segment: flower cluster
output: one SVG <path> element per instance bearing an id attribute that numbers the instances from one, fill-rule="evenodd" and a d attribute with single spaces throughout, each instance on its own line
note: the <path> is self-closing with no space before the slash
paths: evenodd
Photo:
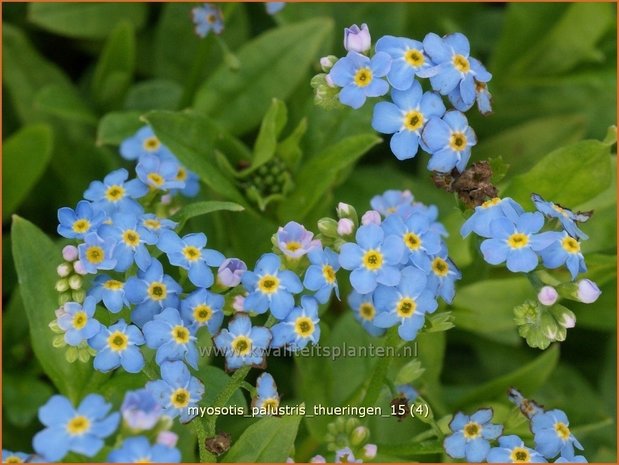
<path id="1" fill-rule="evenodd" d="M 326 57 L 320 61 L 325 74 L 317 75 L 313 82 L 316 92 L 316 102 L 329 108 L 336 99 L 342 104 L 357 109 L 364 105 L 367 98 L 384 96 L 390 92 L 391 101 L 380 101 L 373 108 L 372 127 L 378 132 L 391 135 L 390 146 L 394 155 L 400 160 L 414 158 L 420 148 L 430 155 L 428 170 L 449 174 L 454 168 L 463 173 L 471 154 L 471 147 L 477 143 L 476 136 L 464 114 L 477 102 L 481 114 L 491 113 L 490 96 L 486 85 L 493 77 L 477 59 L 470 56 L 469 40 L 460 32 L 441 37 L 431 32 L 421 41 L 404 37 L 384 36 L 377 41 L 371 56 L 371 38 L 367 25 L 363 24 L 360 29 L 357 25 L 345 29 L 344 46 L 348 53 L 344 58 Z M 424 91 L 421 80 L 428 78 L 429 82 L 428 90 Z M 446 109 L 443 97 L 447 98 L 453 109 Z"/>
<path id="2" fill-rule="evenodd" d="M 449 425 L 452 434 L 444 439 L 444 451 L 451 457 L 457 459 L 465 458 L 469 462 L 508 463 L 544 463 L 551 459 L 556 463 L 588 462 L 583 456 L 576 455 L 575 448 L 582 450 L 582 446 L 570 431 L 568 418 L 563 411 L 557 409 L 546 411 L 532 400 L 525 399 L 518 391 L 512 388 L 509 392 L 509 397 L 527 418 L 533 436 L 534 448 L 528 447 L 520 437 L 514 434 L 504 434 L 505 426 L 491 423 L 493 415 L 492 409 L 482 409 L 469 416 L 460 412 L 455 415 Z"/>

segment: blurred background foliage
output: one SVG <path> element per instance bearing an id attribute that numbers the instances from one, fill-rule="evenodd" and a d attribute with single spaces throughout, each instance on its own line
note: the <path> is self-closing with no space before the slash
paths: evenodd
<path id="1" fill-rule="evenodd" d="M 185 231 L 206 231 L 211 245 L 251 263 L 271 246 L 269 238 L 279 224 L 292 218 L 315 230 L 316 219 L 331 214 L 338 200 L 368 209 L 370 197 L 387 189 L 410 189 L 419 200 L 438 205 L 450 235 L 448 247 L 465 276 L 453 305 L 457 327 L 447 333 L 425 334 L 418 339 L 419 357 L 426 370 L 417 385 L 440 415 L 492 404 L 500 420 L 509 416 L 505 389 L 514 384 L 545 405 L 566 411 L 590 461 L 616 461 L 616 156 L 578 144 L 584 139 L 603 139 L 616 114 L 616 6 L 609 3 L 432 4 L 428 3 L 290 4 L 274 18 L 266 15 L 263 3 L 222 5 L 226 24 L 222 38 L 241 63 L 236 72 L 214 37 L 198 40 L 191 25 L 190 4 L 90 4 L 3 3 L 3 442 L 15 450 L 30 450 L 30 439 L 39 426 L 35 413 L 54 390 L 34 355 L 11 253 L 11 215 L 15 213 L 33 222 L 56 241 L 56 209 L 77 204 L 89 182 L 124 164 L 115 146 L 139 127 L 142 114 L 166 144 L 209 184 L 200 196 L 237 201 L 249 207 L 245 213 L 222 213 L 189 220 Z M 341 43 L 344 26 L 367 22 L 374 40 L 385 34 L 422 39 L 426 33 L 464 32 L 470 39 L 472 55 L 481 59 L 492 73 L 493 114 L 485 118 L 471 111 L 470 121 L 480 141 L 473 151 L 473 161 L 500 156 L 510 167 L 500 186 L 530 207 L 526 196 L 533 190 L 576 209 L 596 209 L 593 218 L 584 228 L 591 238 L 585 249 L 591 277 L 601 284 L 602 298 L 592 306 L 573 305 L 579 323 L 562 345 L 542 352 L 528 348 L 516 334 L 511 308 L 534 295 L 524 278 L 479 266 L 471 245 L 456 233 L 464 220 L 451 195 L 434 188 L 425 167 L 425 154 L 399 164 L 370 129 L 371 105 L 328 112 L 314 105 L 309 81 L 322 55 L 344 53 Z M 282 135 L 291 135 L 288 146 L 280 142 L 277 153 L 302 158 L 290 196 L 262 212 L 226 178 L 225 162 L 217 161 L 214 146 L 233 164 L 253 147 L 262 120 L 274 96 L 286 102 L 287 118 L 277 115 Z M 269 365 L 287 402 L 342 404 L 368 377 L 373 360 L 283 359 Z M 402 444 L 425 427 L 417 421 L 369 420 L 381 460 L 441 459 L 435 452 L 424 456 Z M 331 329 L 323 334 L 325 342 L 363 345 L 371 340 L 341 302 L 322 318 Z M 328 418 L 303 421 L 297 441 L 298 459 L 306 459 L 319 448 Z M 252 420 L 223 419 L 223 425 L 236 437 Z M 43 328 L 51 318 L 51 309 L 41 309 L 46 315 Z M 195 113 L 171 113 L 191 106 Z M 186 460 L 195 452 L 188 441 Z M 333 155 L 346 154 L 347 158 L 336 162 Z M 395 377 L 404 360 L 392 367 Z M 387 395 L 379 401 L 387 409 Z M 202 161 L 190 157 L 201 152 Z"/>

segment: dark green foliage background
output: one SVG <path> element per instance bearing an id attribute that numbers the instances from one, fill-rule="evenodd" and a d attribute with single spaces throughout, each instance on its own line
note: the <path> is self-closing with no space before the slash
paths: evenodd
<path id="1" fill-rule="evenodd" d="M 228 4 L 223 7 L 227 21 L 223 37 L 242 62 L 239 72 L 229 71 L 213 38 L 200 41 L 191 30 L 190 4 L 3 4 L 3 447 L 31 451 L 30 438 L 39 428 L 36 411 L 57 388 L 78 397 L 88 373 L 56 371 L 51 348 L 44 345 L 47 323 L 54 318 L 53 267 L 58 247 L 21 219 L 12 226 L 25 236 L 11 237 L 12 213 L 29 220 L 56 242 L 56 209 L 75 205 L 90 182 L 123 164 L 115 146 L 141 124 L 137 117 L 144 114 L 159 135 L 188 166 L 206 179 L 201 198 L 234 201 L 247 206 L 246 212 L 222 212 L 188 220 L 185 231 L 206 231 L 210 245 L 250 263 L 271 247 L 269 237 L 280 223 L 294 218 L 314 230 L 317 218 L 332 214 L 337 201 L 349 202 L 363 212 L 372 196 L 387 189 L 409 188 L 420 201 L 437 204 L 450 235 L 448 249 L 464 274 L 453 308 L 457 329 L 422 335 L 418 341 L 420 359 L 426 369 L 418 385 L 439 416 L 490 404 L 504 419 L 508 414 L 505 389 L 512 384 L 550 408 L 565 409 L 590 461 L 616 461 L 616 158 L 602 142 L 610 125 L 616 124 L 616 12 L 613 4 L 403 4 L 289 4 L 275 19 L 266 15 L 263 4 Z M 511 167 L 499 187 L 531 209 L 528 195 L 532 190 L 575 208 L 597 210 L 585 230 L 592 239 L 583 246 L 592 276 L 605 292 L 595 305 L 571 305 L 579 321 L 565 342 L 544 352 L 528 348 L 515 330 L 511 308 L 534 296 L 525 278 L 483 267 L 457 232 L 464 219 L 450 194 L 434 189 L 425 168 L 426 154 L 399 164 L 370 128 L 371 104 L 358 111 L 347 109 L 328 112 L 314 105 L 309 81 L 322 55 L 344 53 L 341 43 L 343 26 L 368 22 L 374 41 L 384 34 L 401 35 L 421 40 L 426 33 L 464 32 L 471 41 L 471 54 L 481 59 L 492 73 L 493 115 L 484 118 L 472 110 L 469 119 L 479 138 L 472 161 L 500 156 Z M 284 138 L 306 117 L 307 132 L 299 144 L 303 155 L 291 195 L 262 215 L 226 177 L 209 143 L 223 133 L 211 126 L 211 119 L 221 125 L 241 156 L 247 151 L 233 137 L 252 148 L 262 119 L 274 97 L 286 101 L 288 114 Z M 370 374 L 374 360 L 286 359 L 269 365 L 287 402 L 344 404 Z M 369 423 L 382 460 L 441 460 L 435 450 L 426 455 L 407 440 L 427 427 L 421 423 L 371 419 Z M 362 345 L 371 341 L 342 303 L 335 303 L 325 317 L 324 341 Z M 298 458 L 306 461 L 322 443 L 327 418 L 302 421 L 296 443 Z M 124 389 L 145 381 L 118 374 L 107 380 L 90 379 L 90 385 L 119 403 Z M 32 269 L 32 263 L 15 263 L 11 252 L 14 246 L 36 258 L 50 257 L 21 283 L 29 288 L 23 297 L 19 294 L 15 268 Z M 250 422 L 222 419 L 222 426 L 237 438 Z M 187 427 L 181 442 L 185 460 L 193 459 L 193 446 Z M 248 42 L 279 26 L 273 37 Z M 204 65 L 194 70 L 197 53 L 205 56 Z M 195 113 L 171 113 L 191 106 Z M 247 460 L 242 449 L 232 455 Z"/>

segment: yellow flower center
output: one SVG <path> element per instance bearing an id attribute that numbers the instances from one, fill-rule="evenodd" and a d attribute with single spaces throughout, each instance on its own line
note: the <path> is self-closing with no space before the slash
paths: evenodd
<path id="1" fill-rule="evenodd" d="M 150 457 L 140 457 L 133 461 L 135 462 L 132 463 L 152 463 L 152 461 Z"/>
<path id="2" fill-rule="evenodd" d="M 398 316 L 401 318 L 407 318 L 412 317 L 416 309 L 416 302 L 412 299 L 408 297 L 403 297 L 397 304 L 396 311 Z"/>
<path id="3" fill-rule="evenodd" d="M 483 209 L 489 208 L 498 204 L 501 202 L 501 199 L 497 197 L 495 197 L 484 202 L 481 206 Z"/>
<path id="4" fill-rule="evenodd" d="M 526 463 L 530 462 L 530 454 L 528 450 L 522 447 L 515 447 L 510 454 L 510 458 L 513 463 Z"/>
<path id="5" fill-rule="evenodd" d="M 373 73 L 369 68 L 365 67 L 357 70 L 355 74 L 354 79 L 355 84 L 359 87 L 365 87 L 372 83 L 373 78 Z"/>
<path id="6" fill-rule="evenodd" d="M 328 265 L 323 265 L 322 272 L 324 278 L 326 283 L 329 284 L 333 284 L 336 280 L 336 275 L 334 270 L 333 267 L 327 264 Z"/>
<path id="7" fill-rule="evenodd" d="M 201 324 L 207 323 L 211 319 L 213 312 L 211 307 L 205 304 L 200 304 L 195 306 L 193 312 L 193 316 L 195 321 Z"/>
<path id="8" fill-rule="evenodd" d="M 189 330 L 185 327 L 181 325 L 178 325 L 172 328 L 171 333 L 172 337 L 177 344 L 183 345 L 188 343 L 190 339 L 190 334 Z"/>
<path id="9" fill-rule="evenodd" d="M 286 244 L 286 249 L 289 251 L 294 252 L 298 250 L 302 247 L 300 243 L 296 241 L 291 241 Z"/>
<path id="10" fill-rule="evenodd" d="M 164 300 L 167 296 L 167 289 L 166 285 L 160 282 L 152 282 L 148 288 L 147 292 L 151 300 L 157 301 Z"/>
<path id="11" fill-rule="evenodd" d="M 176 180 L 183 181 L 185 181 L 187 177 L 187 172 L 185 168 L 181 167 L 180 167 L 178 171 L 176 176 Z"/>
<path id="12" fill-rule="evenodd" d="M 5 458 L 4 463 L 24 463 L 22 459 L 17 456 L 13 455 Z"/>
<path id="13" fill-rule="evenodd" d="M 277 413 L 277 410 L 279 406 L 279 400 L 276 398 L 266 398 L 262 403 L 262 409 L 266 411 L 267 413 L 272 414 Z"/>
<path id="14" fill-rule="evenodd" d="M 78 219 L 73 223 L 72 228 L 75 233 L 77 233 L 81 234 L 85 233 L 89 230 L 91 225 L 89 221 L 85 219 Z"/>
<path id="15" fill-rule="evenodd" d="M 147 138 L 143 141 L 143 148 L 148 151 L 151 152 L 156 151 L 160 146 L 161 145 L 159 140 L 156 136 L 152 136 Z"/>
<path id="16" fill-rule="evenodd" d="M 359 310 L 359 314 L 363 320 L 367 321 L 371 321 L 374 319 L 376 312 L 375 307 L 371 304 L 367 302 L 361 304 Z"/>
<path id="17" fill-rule="evenodd" d="M 529 242 L 529 238 L 528 235 L 521 233 L 515 233 L 510 235 L 507 241 L 508 245 L 513 249 L 519 249 L 527 246 Z"/>
<path id="18" fill-rule="evenodd" d="M 212 24 L 215 23 L 217 18 L 216 17 L 214 14 L 209 14 L 207 17 L 207 19 L 208 23 Z"/>
<path id="19" fill-rule="evenodd" d="M 404 57 L 405 61 L 411 66 L 416 68 L 421 66 L 425 63 L 425 59 L 423 53 L 416 49 L 410 49 L 405 52 Z"/>
<path id="20" fill-rule="evenodd" d="M 163 177 L 158 173 L 154 172 L 152 172 L 147 175 L 147 178 L 150 182 L 153 187 L 158 188 L 163 185 L 165 181 Z"/>
<path id="21" fill-rule="evenodd" d="M 267 294 L 272 294 L 277 292 L 279 288 L 279 280 L 276 276 L 272 275 L 265 275 L 260 278 L 258 284 L 258 288 L 262 293 Z"/>
<path id="22" fill-rule="evenodd" d="M 194 262 L 200 259 L 201 257 L 201 250 L 194 246 L 187 246 L 182 249 L 182 252 L 186 259 L 190 262 Z"/>
<path id="23" fill-rule="evenodd" d="M 304 338 L 308 337 L 312 335 L 314 331 L 314 324 L 312 320 L 308 317 L 300 317 L 296 319 L 294 329 L 297 335 Z"/>
<path id="24" fill-rule="evenodd" d="M 127 348 L 128 344 L 128 336 L 124 333 L 120 331 L 115 331 L 108 336 L 108 347 L 113 351 L 119 352 L 123 351 Z"/>
<path id="25" fill-rule="evenodd" d="M 123 236 L 122 237 L 123 241 L 128 247 L 135 248 L 140 244 L 140 235 L 135 230 L 131 229 L 128 229 L 123 232 Z"/>
<path id="26" fill-rule="evenodd" d="M 245 356 L 251 353 L 252 347 L 252 341 L 248 337 L 243 335 L 239 335 L 232 340 L 231 346 L 234 353 L 241 356 Z"/>
<path id="27" fill-rule="evenodd" d="M 462 73 L 468 73 L 470 70 L 470 65 L 468 59 L 462 55 L 458 54 L 455 54 L 452 59 L 453 64 L 456 69 L 457 70 Z"/>
<path id="28" fill-rule="evenodd" d="M 563 239 L 562 238 L 561 244 L 565 251 L 566 251 L 571 254 L 575 254 L 579 252 L 580 252 L 580 246 L 579 242 L 575 239 L 569 236 L 568 236 Z"/>
<path id="29" fill-rule="evenodd" d="M 371 249 L 364 254 L 362 262 L 366 269 L 373 271 L 381 269 L 383 262 L 383 256 L 381 252 L 377 250 Z"/>
<path id="30" fill-rule="evenodd" d="M 160 229 L 161 225 L 160 221 L 156 219 L 147 219 L 143 221 L 144 226 L 149 229 L 156 230 Z"/>
<path id="31" fill-rule="evenodd" d="M 405 244 L 410 250 L 415 251 L 421 248 L 422 242 L 421 238 L 416 234 L 412 232 L 408 232 L 403 236 L 403 240 Z"/>
<path id="32" fill-rule="evenodd" d="M 85 311 L 79 311 L 74 314 L 72 321 L 72 324 L 75 329 L 80 330 L 85 327 L 88 321 L 88 317 Z"/>
<path id="33" fill-rule="evenodd" d="M 188 390 L 184 388 L 178 388 L 170 395 L 170 402 L 175 408 L 180 409 L 186 407 L 189 403 L 191 398 L 190 394 Z"/>
<path id="34" fill-rule="evenodd" d="M 475 422 L 469 422 L 464 426 L 463 430 L 463 434 L 465 438 L 470 439 L 474 439 L 480 436 L 481 434 L 482 429 L 481 425 Z"/>
<path id="35" fill-rule="evenodd" d="M 467 138 L 463 132 L 453 132 L 450 137 L 449 144 L 450 147 L 453 151 L 458 152 L 462 151 L 466 148 L 467 144 Z"/>
<path id="36" fill-rule="evenodd" d="M 449 271 L 449 267 L 447 262 L 441 258 L 440 257 L 436 257 L 432 262 L 432 269 L 434 273 L 438 276 L 443 277 L 447 275 Z"/>
<path id="37" fill-rule="evenodd" d="M 103 285 L 104 288 L 115 291 L 123 289 L 124 285 L 123 283 L 117 280 L 109 279 L 111 280 L 106 281 Z"/>
<path id="38" fill-rule="evenodd" d="M 424 118 L 423 114 L 415 110 L 411 110 L 405 114 L 404 119 L 404 126 L 407 130 L 412 131 L 417 131 L 423 126 L 424 122 Z"/>
<path id="39" fill-rule="evenodd" d="M 72 436 L 80 436 L 86 433 L 90 430 L 91 425 L 89 420 L 87 417 L 78 415 L 74 417 L 67 423 L 66 428 L 67 432 Z"/>
<path id="40" fill-rule="evenodd" d="M 108 187 L 105 193 L 106 200 L 111 203 L 115 203 L 119 201 L 124 197 L 125 193 L 125 189 L 120 185 L 113 185 Z"/>
<path id="41" fill-rule="evenodd" d="M 90 246 L 86 251 L 86 258 L 90 263 L 95 264 L 99 264 L 104 261 L 105 257 L 104 251 L 101 247 L 97 246 Z"/>
<path id="42" fill-rule="evenodd" d="M 570 431 L 567 425 L 561 422 L 558 422 L 554 424 L 554 428 L 557 434 L 561 439 L 565 441 L 566 440 L 570 437 Z"/>

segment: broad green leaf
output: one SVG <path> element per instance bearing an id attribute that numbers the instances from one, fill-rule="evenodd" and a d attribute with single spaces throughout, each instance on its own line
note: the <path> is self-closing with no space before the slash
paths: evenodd
<path id="1" fill-rule="evenodd" d="M 46 168 L 51 156 L 53 145 L 53 134 L 49 126 L 39 124 L 24 127 L 3 142 L 2 172 L 4 181 L 2 186 L 3 208 L 3 221 L 9 217 L 19 206 L 42 175 Z"/>
<path id="2" fill-rule="evenodd" d="M 393 455 L 401 457 L 406 457 L 416 455 L 429 455 L 442 454 L 444 450 L 443 447 L 442 442 L 437 440 L 431 440 L 433 441 L 413 442 L 394 444 L 378 444 L 378 450 L 382 454 Z"/>
<path id="3" fill-rule="evenodd" d="M 240 49 L 238 55 L 241 65 L 240 70 L 232 71 L 223 64 L 204 84 L 197 93 L 194 104 L 197 111 L 207 114 L 235 134 L 244 133 L 256 126 L 267 109 L 272 98 L 286 99 L 302 80 L 310 77 L 306 74 L 309 66 L 319 58 L 318 53 L 320 45 L 330 35 L 333 25 L 329 19 L 315 18 L 304 22 L 285 26 L 264 33 Z"/>
<path id="4" fill-rule="evenodd" d="M 268 462 L 283 463 L 289 457 L 294 445 L 301 416 L 284 416 L 282 417 L 266 417 L 248 427 L 243 434 L 233 445 L 229 451 L 224 457 L 224 462 L 244 462 L 255 463 Z"/>
<path id="5" fill-rule="evenodd" d="M 28 17 L 31 22 L 44 29 L 57 34 L 73 38 L 88 39 L 102 39 L 108 36 L 120 21 L 127 21 L 138 29 L 146 22 L 148 5 L 140 3 L 30 3 L 28 10 Z"/>
<path id="6" fill-rule="evenodd" d="M 509 387 L 516 387 L 523 392 L 524 395 L 529 395 L 541 387 L 550 376 L 554 370 L 559 360 L 559 345 L 554 344 L 531 362 L 510 373 L 506 374 L 495 379 L 479 385 L 458 398 L 450 399 L 456 409 L 464 406 L 486 401 L 504 396 Z"/>
<path id="7" fill-rule="evenodd" d="M 418 352 L 418 357 L 421 362 L 421 365 L 425 370 L 420 379 L 424 381 L 427 387 L 426 394 L 427 399 L 433 406 L 433 408 L 443 414 L 447 413 L 442 402 L 442 387 L 440 382 L 440 378 L 444 362 L 446 346 L 446 336 L 444 332 L 439 333 L 420 333 L 416 339 L 416 344 Z"/>
<path id="8" fill-rule="evenodd" d="M 34 105 L 39 109 L 49 114 L 70 122 L 84 123 L 90 125 L 96 125 L 97 121 L 97 117 L 91 108 L 85 103 L 84 99 L 75 88 L 59 84 L 51 84 L 42 88 L 35 96 Z"/>
<path id="9" fill-rule="evenodd" d="M 327 148 L 302 165 L 295 179 L 295 189 L 285 202 L 280 205 L 279 216 L 282 221 L 291 219 L 302 220 L 307 213 L 322 199 L 325 192 L 329 190 L 336 181 L 343 181 L 340 175 L 343 170 L 351 166 L 372 147 L 382 140 L 374 134 L 364 134 L 355 136 L 351 136 Z"/>
<path id="10" fill-rule="evenodd" d="M 179 112 L 156 111 L 147 114 L 145 118 L 160 139 L 179 159 L 186 167 L 197 174 L 203 182 L 228 200 L 236 202 L 246 207 L 247 203 L 232 181 L 223 174 L 216 165 L 214 154 L 214 145 L 217 139 L 222 137 L 222 132 L 217 125 L 207 118 L 193 111 Z"/>
<path id="11" fill-rule="evenodd" d="M 53 333 L 47 325 L 56 318 L 54 313 L 58 305 L 56 292 L 54 288 L 56 273 L 55 269 L 61 258 L 60 248 L 54 245 L 50 239 L 33 224 L 14 215 L 11 233 L 13 240 L 13 252 L 21 293 L 30 327 L 31 338 L 34 352 L 43 369 L 60 392 L 75 402 L 82 398 L 87 385 L 94 386 L 105 379 L 105 375 L 93 372 L 92 363 L 77 363 L 71 364 L 66 361 L 64 351 L 56 349 L 52 346 Z"/>
<path id="12" fill-rule="evenodd" d="M 129 90 L 126 97 L 124 107 L 128 110 L 148 111 L 156 109 L 165 110 L 177 110 L 182 94 L 182 87 L 177 83 L 173 81 L 161 79 L 153 79 L 135 84 Z"/>
<path id="13" fill-rule="evenodd" d="M 233 211 L 244 211 L 244 206 L 232 202 L 216 201 L 202 201 L 188 204 L 182 208 L 176 213 L 173 215 L 171 219 L 180 223 L 181 225 L 180 229 L 191 218 L 222 210 Z"/>
<path id="14" fill-rule="evenodd" d="M 104 107 L 117 107 L 123 99 L 132 79 L 135 63 L 136 46 L 135 41 L 134 29 L 131 23 L 123 20 L 113 30 L 107 41 L 95 68 L 92 86 L 93 95 L 98 104 Z"/>
<path id="15" fill-rule="evenodd" d="M 101 118 L 98 127 L 96 145 L 119 145 L 125 139 L 134 135 L 145 123 L 140 120 L 141 112 L 114 112 L 108 113 Z"/>
<path id="16" fill-rule="evenodd" d="M 593 198 L 607 188 L 611 181 L 611 159 L 609 146 L 600 141 L 592 140 L 586 140 L 557 149 L 544 157 L 526 173 L 513 177 L 507 188 L 503 191 L 502 195 L 511 197 L 525 206 L 531 205 L 530 196 L 532 192 L 538 193 L 546 199 L 568 206 L 575 206 Z"/>
<path id="17" fill-rule="evenodd" d="M 307 129 L 307 119 L 303 118 L 289 136 L 278 144 L 276 151 L 277 155 L 283 160 L 290 170 L 296 171 L 303 154 L 300 144 L 301 140 L 305 134 Z"/>
<path id="18" fill-rule="evenodd" d="M 270 107 L 263 119 L 254 147 L 254 154 L 251 169 L 253 171 L 266 163 L 274 156 L 277 145 L 278 138 L 287 121 L 287 109 L 285 103 L 277 99 L 273 99 Z"/>
<path id="19" fill-rule="evenodd" d="M 38 410 L 51 396 L 54 392 L 50 385 L 31 374 L 21 372 L 17 374 L 9 373 L 4 373 L 3 384 L 3 405 L 8 421 L 17 426 L 21 427 L 25 427 L 36 417 Z"/>

